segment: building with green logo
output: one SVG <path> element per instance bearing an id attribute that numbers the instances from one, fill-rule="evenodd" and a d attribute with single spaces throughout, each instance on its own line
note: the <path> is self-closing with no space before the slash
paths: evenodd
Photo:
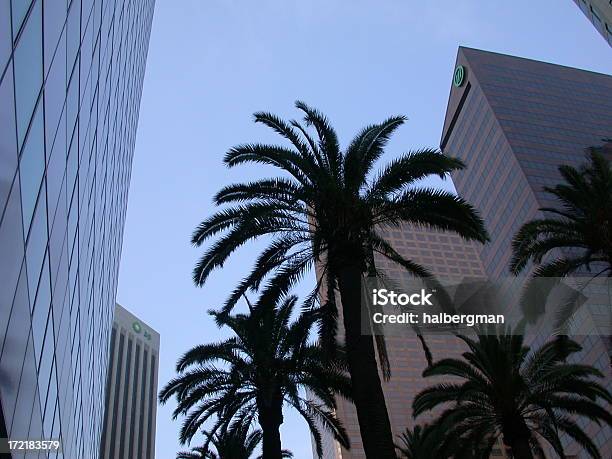
<path id="1" fill-rule="evenodd" d="M 155 459 L 155 431 L 158 379 L 158 370 L 160 335 L 148 325 L 118 304 L 115 308 L 114 320 L 111 335 L 109 353 L 109 364 L 107 372 L 105 404 L 106 404 L 100 452 L 100 459 L 125 458 Z"/>

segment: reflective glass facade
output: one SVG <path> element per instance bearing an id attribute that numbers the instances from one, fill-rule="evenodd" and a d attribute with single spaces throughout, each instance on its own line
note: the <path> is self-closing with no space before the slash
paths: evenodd
<path id="1" fill-rule="evenodd" d="M 0 273 L 0 393 L 4 423 L 10 438 L 61 438 L 64 458 L 98 458 L 103 416 L 105 378 L 128 188 L 141 92 L 155 0 L 1 0 L 0 7 Z"/>

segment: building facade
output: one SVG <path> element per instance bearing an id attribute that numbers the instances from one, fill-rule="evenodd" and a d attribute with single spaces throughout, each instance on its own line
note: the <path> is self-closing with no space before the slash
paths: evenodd
<path id="1" fill-rule="evenodd" d="M 610 46 L 612 46 L 612 0 L 573 0 L 576 5 L 581 9 L 584 14 L 591 22 L 598 32 L 604 37 Z"/>
<path id="2" fill-rule="evenodd" d="M 441 148 L 444 153 L 461 158 L 468 167 L 452 176 L 457 192 L 480 211 L 491 236 L 491 242 L 485 245 L 464 242 L 458 236 L 410 227 L 388 230 L 383 234 L 402 255 L 427 267 L 439 277 L 482 277 L 501 279 L 508 276 L 512 237 L 524 222 L 540 215 L 538 208 L 555 205 L 541 187 L 558 183 L 560 178 L 557 168 L 561 164 L 579 165 L 584 159 L 584 149 L 591 146 L 604 146 L 612 136 L 612 76 L 467 48 L 459 48 L 441 139 Z M 412 401 L 417 392 L 437 382 L 434 378 L 423 379 L 421 375 L 427 364 L 419 340 L 387 336 L 387 346 L 392 372 L 391 380 L 384 383 L 385 398 L 394 435 L 415 424 L 411 412 Z M 344 459 L 365 459 L 356 412 L 352 404 L 339 398 L 337 413 L 347 430 L 352 447 L 346 451 L 326 433 L 324 440 L 325 458 Z M 604 340 L 595 335 L 579 339 L 584 349 L 579 359 L 598 367 L 606 377 L 605 382 L 612 391 L 609 354 Z M 435 359 L 459 355 L 463 348 L 454 337 L 441 336 L 425 336 Z M 580 422 L 600 450 L 603 457 L 612 457 L 612 432 L 610 427 Z M 406 275 L 397 265 L 382 259 L 376 262 L 391 278 L 400 279 Z M 582 457 L 576 445 L 564 438 L 564 443 L 568 457 Z M 506 451 L 501 443 L 494 448 L 492 457 L 505 457 Z M 518 289 L 524 280 L 516 278 Z"/>
<path id="3" fill-rule="evenodd" d="M 484 278 L 484 268 L 479 258 L 479 248 L 477 243 L 465 242 L 457 235 L 409 226 L 399 228 L 381 229 L 381 233 L 401 255 L 429 268 L 438 277 L 464 278 Z M 435 377 L 424 379 L 421 374 L 427 368 L 427 362 L 423 348 L 418 338 L 412 334 L 397 336 L 386 336 L 385 340 L 391 372 L 391 379 L 386 381 L 381 377 L 386 403 L 394 438 L 415 425 L 415 421 L 412 416 L 412 402 L 416 394 L 433 384 L 440 383 L 441 379 Z M 323 435 L 324 459 L 365 459 L 355 407 L 351 402 L 338 397 L 336 413 L 346 430 L 350 440 L 351 448 L 346 451 L 325 429 L 320 429 Z M 449 357 L 458 357 L 465 349 L 462 342 L 453 336 L 439 334 L 426 336 L 426 341 L 434 359 Z M 389 278 L 399 282 L 409 279 L 409 275 L 399 266 L 382 257 L 377 257 L 376 262 L 378 268 L 384 271 Z M 498 458 L 504 457 L 500 448 L 496 447 L 493 457 Z M 426 422 L 432 416 L 424 415 L 416 423 Z M 343 326 L 338 327 L 339 339 L 343 340 Z M 313 459 L 317 458 L 313 444 Z M 342 312 L 339 307 L 340 321 Z"/>
<path id="4" fill-rule="evenodd" d="M 106 383 L 105 410 L 100 459 L 155 459 L 155 433 L 157 406 L 158 371 L 160 337 L 158 333 L 117 303 L 110 340 L 110 348 Z"/>
<path id="5" fill-rule="evenodd" d="M 526 59 L 461 47 L 458 52 L 440 146 L 445 153 L 460 158 L 467 166 L 465 170 L 454 173 L 452 178 L 458 193 L 480 211 L 491 236 L 491 242 L 478 249 L 487 278 L 501 278 L 508 276 L 512 237 L 524 222 L 543 216 L 539 208 L 559 206 L 542 188 L 561 182 L 558 166 L 564 164 L 578 166 L 585 161 L 585 149 L 589 147 L 605 147 L 612 135 L 612 76 Z M 577 337 L 584 348 L 580 356 L 581 361 L 594 365 L 605 375 L 605 383 L 612 391 L 609 338 L 597 336 Z M 612 429 L 584 423 L 585 430 L 595 442 L 604 457 L 612 457 Z M 576 445 L 565 439 L 568 454 L 579 454 Z M 520 288 L 521 279 L 517 279 Z"/>
<path id="6" fill-rule="evenodd" d="M 2 421 L 10 439 L 60 439 L 64 458 L 98 458 L 102 427 L 106 368 L 134 142 L 154 4 L 154 0 L 76 0 L 57 2 L 38 0 L 7 0 L 0 2 L 0 255 L 0 393 Z"/>

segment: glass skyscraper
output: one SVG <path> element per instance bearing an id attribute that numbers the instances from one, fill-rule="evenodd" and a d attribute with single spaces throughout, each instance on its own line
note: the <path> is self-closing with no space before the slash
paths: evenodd
<path id="1" fill-rule="evenodd" d="M 39 438 L 61 438 L 64 458 L 98 458 L 103 416 L 105 378 L 128 189 L 144 72 L 155 0 L 1 0 L 0 5 L 0 372 L 1 426 L 12 439 Z M 25 457 L 39 457 L 36 452 Z"/>

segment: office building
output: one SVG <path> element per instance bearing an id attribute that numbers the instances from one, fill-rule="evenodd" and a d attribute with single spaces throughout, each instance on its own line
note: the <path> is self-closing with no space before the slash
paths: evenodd
<path id="1" fill-rule="evenodd" d="M 478 249 L 487 276 L 493 278 L 508 276 L 508 267 L 511 256 L 511 240 L 522 223 L 543 215 L 537 210 L 542 207 L 557 207 L 558 203 L 542 190 L 544 186 L 552 186 L 562 181 L 557 167 L 562 164 L 577 166 L 584 162 L 586 147 L 605 147 L 612 135 L 612 76 L 541 62 L 462 47 L 458 52 L 440 146 L 445 153 L 461 158 L 468 165 L 465 170 L 454 173 L 452 178 L 458 193 L 481 212 L 491 236 L 491 242 Z M 580 359 L 599 368 L 606 377 L 605 382 L 612 391 L 608 338 L 597 336 L 578 338 L 584 349 Z M 590 423 L 583 425 L 600 450 L 603 457 L 612 457 L 612 429 Z M 566 437 L 567 454 L 578 454 L 576 448 Z"/>
<path id="2" fill-rule="evenodd" d="M 0 392 L 2 420 L 11 439 L 60 438 L 65 458 L 98 458 L 102 427 L 105 377 L 131 166 L 142 86 L 154 5 L 154 0 L 80 0 L 49 2 L 38 0 L 0 1 L 0 256 Z"/>
<path id="3" fill-rule="evenodd" d="M 380 231 L 399 253 L 408 258 L 427 267 L 439 277 L 463 277 L 480 278 L 484 277 L 484 269 L 478 255 L 479 251 L 478 244 L 464 241 L 457 235 L 429 230 L 422 228 L 406 226 L 402 228 L 384 229 Z M 389 416 L 394 439 L 408 427 L 413 428 L 415 424 L 412 414 L 412 401 L 417 393 L 433 384 L 443 382 L 438 378 L 422 378 L 422 372 L 428 365 L 421 343 L 415 335 L 409 334 L 400 336 L 386 336 L 385 339 L 392 376 L 390 380 L 382 382 Z M 322 428 L 324 459 L 365 459 L 356 411 L 354 405 L 342 398 L 338 398 L 336 413 L 346 430 L 351 443 L 350 451 L 345 449 L 328 433 Z M 465 350 L 462 342 L 453 336 L 443 335 L 428 335 L 425 340 L 435 359 L 452 356 L 457 357 Z M 398 266 L 384 258 L 377 257 L 376 264 L 392 279 L 401 281 L 409 278 L 408 274 Z M 496 447 L 494 457 L 503 457 L 500 449 Z M 417 422 L 427 421 L 431 416 L 422 415 Z M 338 329 L 340 341 L 343 339 L 343 326 Z M 313 458 L 317 458 L 313 444 Z M 340 308 L 340 321 L 342 312 Z"/>
<path id="4" fill-rule="evenodd" d="M 155 433 L 157 406 L 158 371 L 160 337 L 158 333 L 117 303 L 110 340 L 110 347 L 106 383 L 105 410 L 100 459 L 155 459 Z"/>
<path id="5" fill-rule="evenodd" d="M 596 29 L 604 38 L 611 47 L 612 45 L 612 0 L 573 0 L 591 22 Z"/>
<path id="6" fill-rule="evenodd" d="M 496 279 L 507 277 L 513 235 L 524 222 L 537 216 L 539 207 L 556 205 L 541 188 L 559 182 L 558 164 L 579 165 L 584 159 L 584 148 L 591 146 L 604 146 L 612 136 L 612 77 L 587 71 L 466 48 L 459 48 L 441 139 L 441 148 L 447 154 L 459 157 L 468 165 L 466 169 L 453 174 L 452 179 L 459 194 L 479 210 L 491 235 L 491 242 L 485 245 L 465 243 L 457 236 L 410 227 L 388 231 L 386 236 L 401 254 L 428 267 L 438 276 L 484 276 Z M 386 339 L 392 371 L 391 380 L 383 384 L 390 419 L 394 435 L 398 434 L 407 426 L 413 426 L 411 406 L 415 393 L 437 381 L 432 378 L 425 380 L 420 376 L 427 363 L 418 340 L 391 336 Z M 352 446 L 347 452 L 328 435 L 324 436 L 325 458 L 344 459 L 364 459 L 355 406 L 340 399 L 337 413 L 348 431 Z M 584 348 L 580 359 L 598 367 L 606 376 L 606 382 L 612 391 L 608 351 L 604 340 L 595 335 L 580 340 Z M 463 348 L 454 338 L 442 336 L 426 336 L 435 359 L 457 355 Z M 610 428 L 580 422 L 601 451 L 603 457 L 612 457 L 612 432 Z M 402 278 L 402 269 L 389 262 L 379 259 L 378 264 L 393 278 Z M 563 438 L 568 457 L 581 457 L 577 446 L 568 439 Z M 506 457 L 502 443 L 494 448 L 493 457 Z M 517 288 L 524 281 L 517 279 Z"/>

